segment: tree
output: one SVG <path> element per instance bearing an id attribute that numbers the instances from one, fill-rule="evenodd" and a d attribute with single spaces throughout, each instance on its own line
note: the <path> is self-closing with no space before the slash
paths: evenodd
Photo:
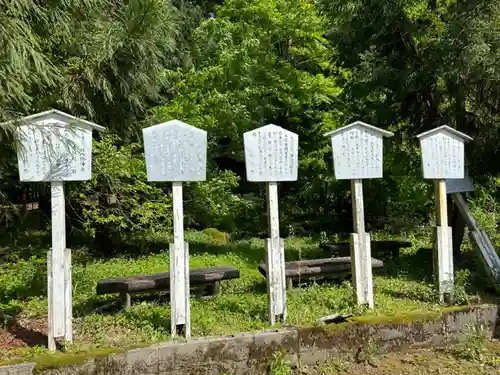
<path id="1" fill-rule="evenodd" d="M 289 224 L 299 217 L 317 223 L 332 215 L 323 204 L 327 198 L 325 186 L 331 173 L 327 169 L 324 156 L 328 154 L 328 141 L 322 136 L 325 132 L 336 127 L 341 116 L 337 97 L 341 91 L 333 75 L 332 54 L 322 36 L 325 30 L 324 21 L 317 13 L 313 1 L 307 0 L 286 1 L 282 0 L 229 0 L 215 10 L 216 18 L 203 21 L 193 34 L 192 68 L 179 71 L 168 71 L 170 103 L 155 109 L 152 121 L 161 121 L 177 118 L 204 129 L 209 133 L 209 154 L 216 160 L 218 167 L 231 170 L 244 179 L 243 148 L 243 133 L 256 127 L 271 123 L 284 127 L 299 134 L 301 162 L 299 183 L 282 184 L 283 207 L 289 217 L 283 223 Z M 243 194 L 251 193 L 261 195 L 262 185 L 242 183 L 236 192 Z M 266 221 L 260 220 L 262 230 Z M 317 202 L 310 207 L 311 201 Z"/>

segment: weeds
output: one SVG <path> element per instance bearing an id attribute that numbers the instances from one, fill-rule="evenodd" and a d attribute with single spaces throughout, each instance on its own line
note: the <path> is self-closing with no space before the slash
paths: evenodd
<path id="1" fill-rule="evenodd" d="M 325 363 L 321 368 L 320 371 L 322 375 L 326 375 L 335 374 L 341 372 L 347 372 L 348 370 L 348 364 L 347 364 L 343 361 L 339 359 L 331 359 Z"/>
<path id="2" fill-rule="evenodd" d="M 455 346 L 452 351 L 453 355 L 457 358 L 472 361 L 482 361 L 488 352 L 487 346 L 488 342 L 486 328 L 482 325 L 472 326 L 474 325 L 467 325 L 463 331 L 463 341 Z"/>
<path id="3" fill-rule="evenodd" d="M 273 353 L 273 355 L 268 367 L 269 375 L 288 375 L 292 374 L 292 369 L 290 365 L 286 359 L 286 351 L 283 349 Z"/>

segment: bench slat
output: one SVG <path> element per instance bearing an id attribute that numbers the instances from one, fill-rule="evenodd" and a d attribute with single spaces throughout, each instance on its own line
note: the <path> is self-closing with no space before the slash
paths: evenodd
<path id="1" fill-rule="evenodd" d="M 285 277 L 289 278 L 289 277 L 293 278 L 302 276 L 313 275 L 321 276 L 322 275 L 334 275 L 337 273 L 341 276 L 351 272 L 352 265 L 351 264 L 351 257 L 341 257 L 337 258 L 329 258 L 288 262 L 285 263 Z M 379 268 L 383 267 L 383 261 L 373 258 L 372 259 L 372 268 Z M 258 267 L 260 273 L 264 276 L 266 276 L 266 264 L 260 264 Z"/>
<path id="2" fill-rule="evenodd" d="M 100 280 L 97 285 L 96 294 L 124 293 L 131 293 L 164 290 L 169 290 L 170 284 L 170 272 L 162 272 L 164 273 L 111 278 Z M 233 267 L 225 266 L 223 267 L 199 268 L 190 270 L 190 282 L 191 286 L 201 285 L 223 280 L 235 279 L 240 277 L 240 271 Z"/>
<path id="3" fill-rule="evenodd" d="M 408 241 L 396 240 L 372 240 L 371 243 L 371 248 L 372 252 L 378 253 L 382 253 L 384 251 L 391 251 L 395 257 L 399 254 L 399 249 L 404 248 L 412 247 L 412 243 Z M 350 242 L 342 242 L 340 243 L 324 243 L 320 244 L 320 248 L 339 254 L 341 256 L 346 256 L 350 255 Z"/>

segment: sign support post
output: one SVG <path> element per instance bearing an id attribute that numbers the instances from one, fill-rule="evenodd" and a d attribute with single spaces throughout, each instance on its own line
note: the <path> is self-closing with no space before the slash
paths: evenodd
<path id="1" fill-rule="evenodd" d="M 207 132 L 177 120 L 172 120 L 167 122 L 151 126 L 143 130 L 145 155 L 148 181 L 172 182 L 173 218 L 173 243 L 170 243 L 170 292 L 171 314 L 171 332 L 172 338 L 180 335 L 188 339 L 191 335 L 190 314 L 190 283 L 189 260 L 189 247 L 184 238 L 183 190 L 182 181 L 206 181 Z"/>
<path id="2" fill-rule="evenodd" d="M 331 138 L 335 176 L 337 180 L 346 179 L 351 180 L 352 209 L 353 217 L 353 232 L 350 237 L 352 274 L 354 288 L 358 305 L 365 305 L 370 308 L 374 308 L 373 283 L 371 249 L 371 237 L 365 230 L 363 191 L 362 179 L 381 178 L 383 174 L 382 153 L 383 144 L 382 137 L 390 137 L 394 134 L 360 121 L 353 123 L 324 135 Z"/>
<path id="3" fill-rule="evenodd" d="M 452 241 L 452 229 L 448 224 L 448 211 L 447 202 L 446 183 L 444 179 L 434 180 L 435 192 L 436 214 L 436 226 L 434 229 L 435 246 L 434 247 L 434 274 L 438 276 L 441 303 L 445 301 L 450 302 L 453 298 L 453 277 L 454 273 Z"/>
<path id="4" fill-rule="evenodd" d="M 364 211 L 363 193 L 362 180 L 356 179 L 351 181 L 352 206 L 354 227 L 354 233 L 351 233 L 351 259 L 353 260 L 352 269 L 353 279 L 355 283 L 355 288 L 359 304 L 367 304 L 369 308 L 374 308 L 372 267 L 371 256 L 371 241 L 370 234 L 365 232 Z"/>
<path id="5" fill-rule="evenodd" d="M 68 343 L 73 342 L 72 310 L 71 250 L 66 248 L 66 233 L 64 181 L 80 181 L 89 180 L 91 176 L 92 138 L 92 130 L 105 131 L 104 127 L 75 117 L 57 110 L 50 110 L 19 119 L 19 123 L 12 121 L 0 125 L 5 126 L 17 125 L 16 132 L 21 149 L 18 153 L 18 165 L 20 177 L 20 181 L 33 182 L 51 182 L 51 212 L 52 234 L 52 249 L 47 253 L 48 289 L 48 347 L 51 352 L 56 351 L 56 339 L 63 339 Z M 77 123 L 75 128 L 70 127 L 71 123 Z"/>
<path id="6" fill-rule="evenodd" d="M 452 228 L 448 224 L 447 194 L 446 179 L 463 179 L 465 174 L 464 161 L 464 142 L 472 140 L 469 136 L 448 126 L 444 125 L 417 135 L 420 143 L 424 179 L 430 179 L 434 180 L 436 211 L 436 226 L 434 230 L 434 252 L 433 257 L 435 281 L 440 302 L 449 302 L 453 301 L 454 285 L 453 252 Z"/>
<path id="7" fill-rule="evenodd" d="M 170 260 L 171 290 L 176 291 L 170 294 L 171 307 L 172 311 L 171 328 L 172 335 L 183 334 L 186 338 L 190 338 L 190 305 L 189 301 L 190 295 L 189 264 L 189 254 L 188 243 L 184 241 L 183 204 L 183 195 L 182 182 L 172 182 L 173 218 L 174 242 L 170 244 Z"/>
<path id="8" fill-rule="evenodd" d="M 279 225 L 278 194 L 278 186 L 277 182 L 267 182 L 267 189 L 268 222 L 270 238 L 266 239 L 266 245 L 267 283 L 269 303 L 269 318 L 272 325 L 277 321 L 285 322 L 287 314 L 286 299 L 286 285 L 285 270 L 284 247 L 284 240 L 280 238 Z"/>
<path id="9" fill-rule="evenodd" d="M 268 237 L 265 241 L 266 274 L 269 320 L 272 326 L 277 322 L 286 322 L 287 316 L 284 240 L 280 238 L 279 221 L 278 182 L 283 181 L 296 181 L 298 173 L 298 135 L 273 124 L 270 124 L 245 133 L 244 137 L 245 157 L 247 180 L 253 182 L 266 182 L 267 192 Z"/>

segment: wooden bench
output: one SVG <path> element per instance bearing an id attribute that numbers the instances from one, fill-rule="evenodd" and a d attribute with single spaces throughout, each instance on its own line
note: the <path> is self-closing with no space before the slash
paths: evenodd
<path id="1" fill-rule="evenodd" d="M 170 291 L 170 272 L 165 272 L 156 274 L 129 276 L 131 277 L 120 277 L 104 279 L 99 281 L 96 288 L 96 293 L 100 295 L 107 294 L 118 293 L 126 308 L 131 307 L 131 295 L 135 294 L 153 292 L 166 291 Z M 241 273 L 236 268 L 230 266 L 190 269 L 190 288 L 194 290 L 195 294 L 199 296 L 215 295 L 220 293 L 220 281 L 239 278 Z"/>
<path id="2" fill-rule="evenodd" d="M 352 274 L 350 257 L 341 257 L 337 258 L 331 258 L 285 262 L 285 273 L 287 288 L 289 289 L 293 286 L 293 282 L 305 281 L 312 279 L 320 280 L 321 279 L 344 279 L 348 277 Z M 383 261 L 373 258 L 372 259 L 372 268 L 383 268 Z M 260 264 L 258 267 L 260 273 L 266 278 L 266 264 Z"/>
<path id="3" fill-rule="evenodd" d="M 381 254 L 386 251 L 390 251 L 393 258 L 399 258 L 399 253 L 401 248 L 405 248 L 412 247 L 412 243 L 408 241 L 394 240 L 381 240 L 377 241 L 371 241 L 371 250 L 373 254 Z M 320 248 L 330 251 L 335 256 L 341 257 L 350 256 L 350 242 L 333 243 L 326 243 L 320 244 Z"/>

